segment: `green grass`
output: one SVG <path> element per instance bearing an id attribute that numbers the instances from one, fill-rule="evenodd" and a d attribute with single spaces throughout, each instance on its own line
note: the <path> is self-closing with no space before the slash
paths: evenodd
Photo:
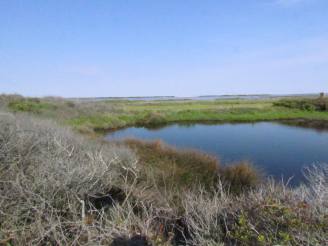
<path id="1" fill-rule="evenodd" d="M 328 120 L 328 112 L 305 111 L 294 109 L 277 108 L 271 107 L 266 109 L 250 108 L 218 109 L 211 109 L 201 110 L 197 109 L 181 110 L 177 109 L 173 110 L 152 110 L 142 111 L 140 108 L 139 111 L 132 111 L 121 114 L 109 114 L 79 117 L 68 120 L 67 123 L 78 129 L 108 130 L 135 125 L 142 125 L 146 126 L 157 125 L 180 122 L 250 122 L 263 121 L 286 120 L 297 119 L 320 120 Z"/>
<path id="2" fill-rule="evenodd" d="M 56 105 L 48 102 L 44 102 L 38 99 L 18 99 L 20 100 L 11 101 L 8 105 L 9 109 L 15 112 L 26 112 L 35 113 L 39 114 L 46 111 L 54 110 L 58 107 Z"/>
<path id="3" fill-rule="evenodd" d="M 314 108 L 308 102 L 315 102 L 316 108 L 324 106 L 325 99 L 297 99 L 279 100 L 275 99 L 261 100 L 225 100 L 203 101 L 134 101 L 114 100 L 95 102 L 73 102 L 61 99 L 47 99 L 15 98 L 8 100 L 7 107 L 14 112 L 27 112 L 36 114 L 42 117 L 51 118 L 69 125 L 82 132 L 90 133 L 100 131 L 105 131 L 134 125 L 153 126 L 170 123 L 183 122 L 249 122 L 264 121 L 287 120 L 324 121 L 328 121 L 328 112 L 320 110 L 309 110 Z"/>

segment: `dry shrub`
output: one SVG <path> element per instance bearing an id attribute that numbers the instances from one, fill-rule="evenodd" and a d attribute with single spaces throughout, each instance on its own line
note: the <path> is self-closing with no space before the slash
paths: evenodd
<path id="1" fill-rule="evenodd" d="M 67 129 L 59 127 L 48 121 L 36 121 L 26 116 L 6 114 L 0 118 L 0 208 L 0 224 L 1 232 L 0 239 L 7 240 L 17 245 L 36 244 L 42 244 L 42 242 L 50 242 L 62 245 L 76 240 L 85 234 L 81 214 L 81 206 L 85 196 L 100 193 L 105 193 L 114 185 L 118 184 L 125 189 L 123 184 L 130 185 L 125 178 L 130 172 L 137 176 L 136 158 L 133 152 L 126 148 L 100 144 L 77 136 Z M 114 231 L 113 227 L 107 229 Z"/>
<path id="2" fill-rule="evenodd" d="M 192 239 L 188 241 L 190 245 L 305 245 L 327 245 L 328 241 L 328 213 L 327 211 L 328 205 L 319 191 L 327 190 L 327 183 L 318 182 L 318 177 L 327 179 L 327 173 L 321 171 L 327 168 L 327 164 L 320 167 L 311 168 L 311 172 L 314 176 L 315 182 L 312 178 L 308 185 L 297 188 L 288 187 L 282 183 L 277 183 L 271 180 L 254 189 L 236 196 L 227 192 L 223 185 L 221 184 L 214 195 L 201 189 L 197 192 L 190 192 L 184 195 L 183 202 L 184 200 L 185 216 L 189 229 L 192 233 Z"/>
<path id="3" fill-rule="evenodd" d="M 306 191 L 307 198 L 307 202 L 312 204 L 316 209 L 319 213 L 328 214 L 328 165 L 321 164 L 323 165 L 313 165 L 304 169 L 304 175 L 307 180 L 308 184 L 308 188 Z"/>

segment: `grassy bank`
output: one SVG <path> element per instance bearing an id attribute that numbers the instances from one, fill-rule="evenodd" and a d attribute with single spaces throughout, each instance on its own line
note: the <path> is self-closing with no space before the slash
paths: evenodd
<path id="1" fill-rule="evenodd" d="M 147 143 L 130 140 L 125 144 L 115 144 L 86 138 L 58 125 L 51 120 L 43 120 L 23 114 L 16 114 L 1 112 L 0 127 L 0 244 L 7 245 L 113 245 L 198 245 L 326 245 L 328 236 L 328 166 L 312 167 L 306 172 L 309 184 L 296 188 L 292 188 L 267 180 L 237 194 L 223 184 L 227 181 L 243 188 L 253 175 L 247 164 L 221 170 L 218 161 L 209 156 L 196 152 L 184 151 L 180 152 L 160 143 Z M 207 188 L 212 185 L 214 189 Z"/>
<path id="2" fill-rule="evenodd" d="M 247 122 L 281 120 L 294 120 L 313 121 L 328 121 L 328 115 L 327 111 L 316 110 L 316 106 L 311 105 L 308 101 L 300 104 L 294 103 L 295 99 L 291 99 L 291 101 L 279 101 L 278 99 L 258 100 L 243 100 L 185 101 L 118 101 L 118 100 L 94 102 L 71 101 L 55 98 L 49 98 L 37 99 L 3 96 L 0 100 L 4 106 L 13 112 L 27 112 L 42 117 L 51 118 L 73 127 L 81 132 L 90 133 L 105 131 L 134 125 L 151 126 L 179 122 Z"/>
<path id="3" fill-rule="evenodd" d="M 135 151 L 139 158 L 139 162 L 143 164 L 144 173 L 148 173 L 153 172 L 157 178 L 155 182 L 158 187 L 165 187 L 169 185 L 176 188 L 179 192 L 192 187 L 202 186 L 205 190 L 210 192 L 215 190 L 217 184 L 220 180 L 225 187 L 235 194 L 239 194 L 244 191 L 253 188 L 261 182 L 263 177 L 252 165 L 246 162 L 235 163 L 227 166 L 221 166 L 220 161 L 215 157 L 196 150 L 181 149 L 177 149 L 167 145 L 160 141 L 144 141 L 133 139 L 128 139 L 124 141 L 124 145 Z"/>

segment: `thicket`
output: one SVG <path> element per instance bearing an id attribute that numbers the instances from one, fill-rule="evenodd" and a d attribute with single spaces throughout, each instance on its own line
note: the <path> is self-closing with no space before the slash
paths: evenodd
<path id="1" fill-rule="evenodd" d="M 297 109 L 309 111 L 328 111 L 328 98 L 323 96 L 316 99 L 283 99 L 273 103 L 275 104 L 273 105 L 277 106 L 295 109 Z"/>

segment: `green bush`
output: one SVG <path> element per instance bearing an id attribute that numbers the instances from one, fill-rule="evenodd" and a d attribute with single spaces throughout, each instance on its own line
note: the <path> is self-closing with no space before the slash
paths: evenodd
<path id="1" fill-rule="evenodd" d="M 40 113 L 45 110 L 53 110 L 57 108 L 57 106 L 48 102 L 42 102 L 38 99 L 32 99 L 34 98 L 30 99 L 22 99 L 10 101 L 8 104 L 8 108 L 13 111 L 16 112 L 23 112 Z"/>
<path id="2" fill-rule="evenodd" d="M 162 113 L 158 112 L 149 112 L 146 116 L 142 121 L 142 124 L 147 125 L 155 125 L 162 124 L 166 122 L 165 116 Z"/>
<path id="3" fill-rule="evenodd" d="M 283 99 L 273 103 L 274 106 L 284 107 L 294 109 L 298 109 L 306 111 L 328 111 L 328 98 L 320 98 L 316 99 Z"/>

